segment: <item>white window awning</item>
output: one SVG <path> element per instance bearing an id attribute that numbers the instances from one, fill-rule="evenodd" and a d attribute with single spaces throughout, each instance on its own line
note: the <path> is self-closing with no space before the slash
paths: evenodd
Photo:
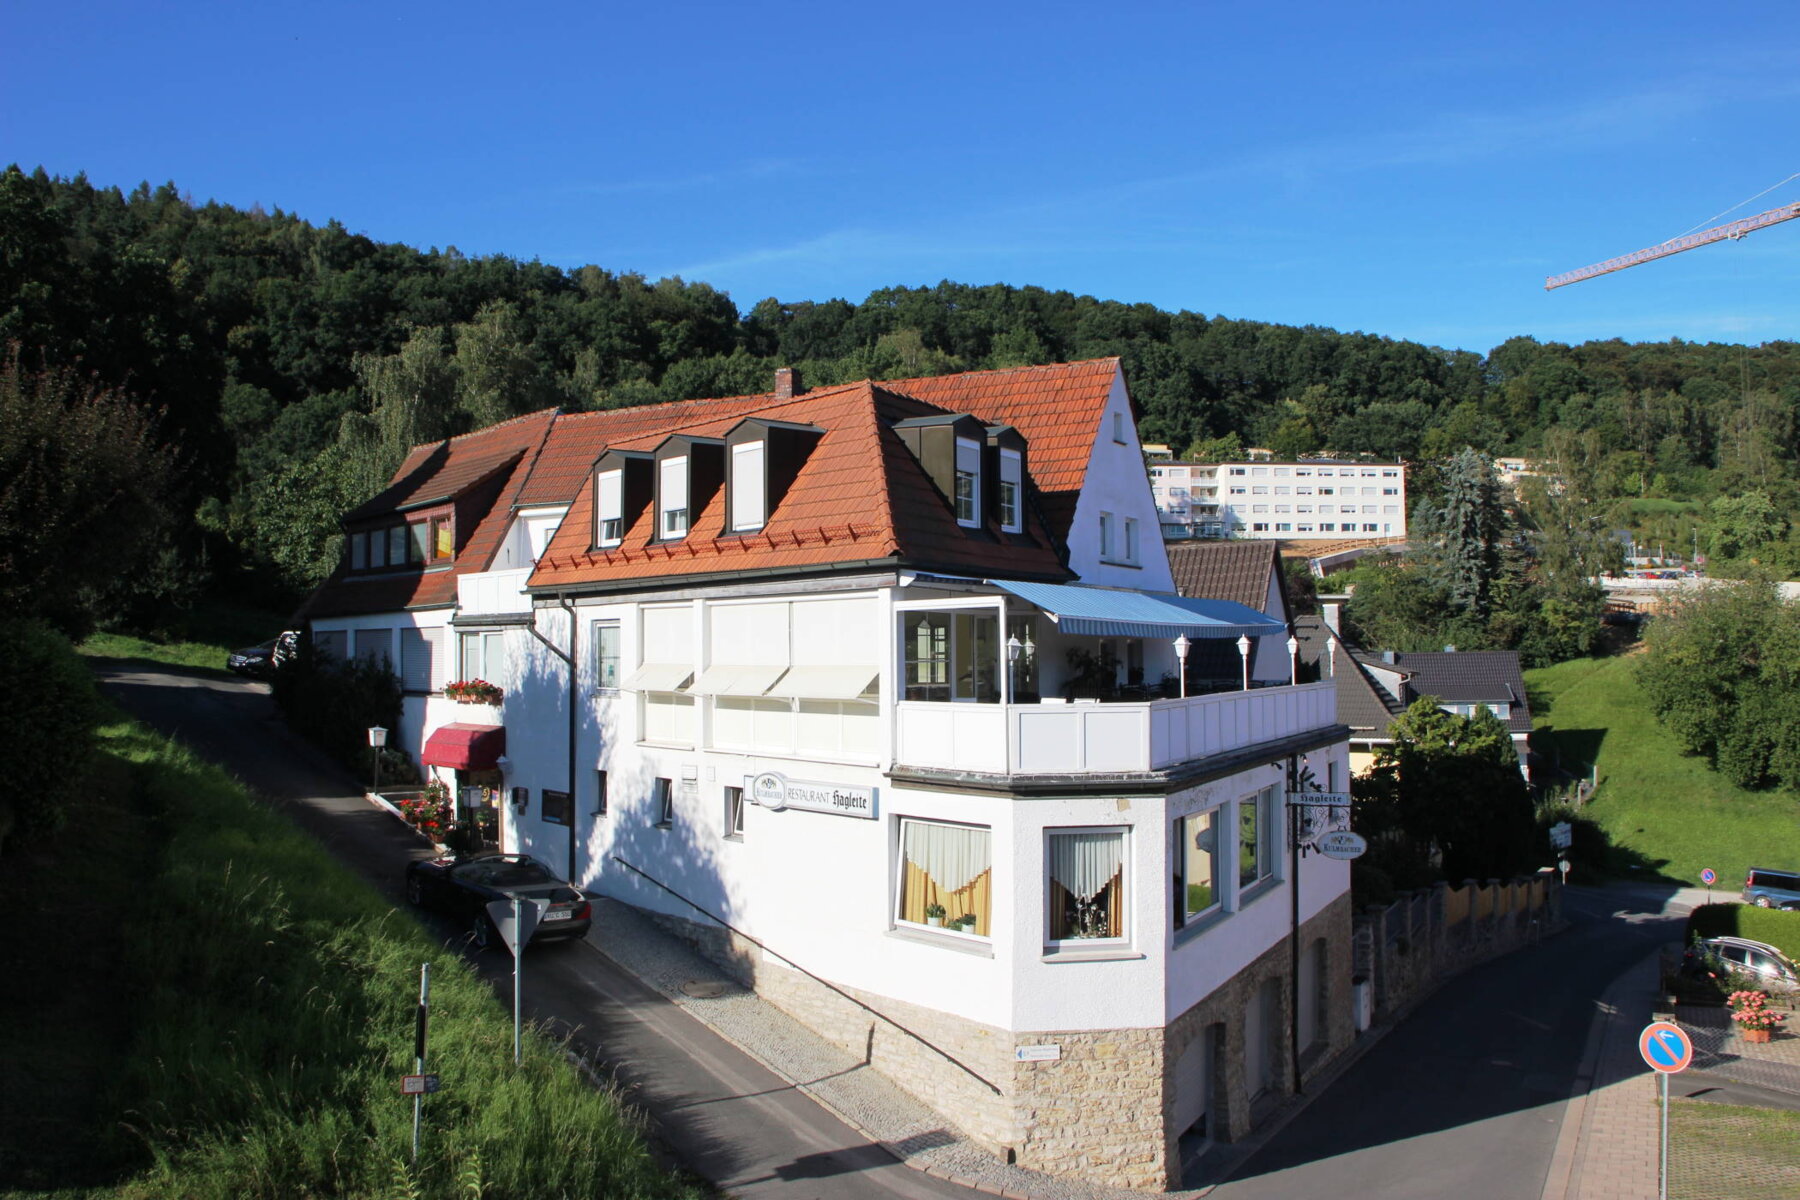
<path id="1" fill-rule="evenodd" d="M 721 696 L 760 696 L 765 694 L 786 669 L 783 665 L 769 666 L 715 665 L 702 672 L 687 689 L 690 694 Z"/>
<path id="2" fill-rule="evenodd" d="M 620 686 L 623 690 L 671 692 L 679 690 L 685 686 L 693 674 L 692 667 L 685 664 L 663 663 L 645 663 L 623 680 Z"/>
<path id="3" fill-rule="evenodd" d="M 851 700 L 860 697 L 873 687 L 880 671 L 874 666 L 836 666 L 798 666 L 791 669 L 766 693 L 771 696 L 798 699 Z"/>

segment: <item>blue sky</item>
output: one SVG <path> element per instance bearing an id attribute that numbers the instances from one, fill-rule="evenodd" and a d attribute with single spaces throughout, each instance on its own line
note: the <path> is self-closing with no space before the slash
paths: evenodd
<path id="1" fill-rule="evenodd" d="M 861 300 L 874 287 L 952 281 L 1030 284 L 1239 318 L 1363 331 L 1483 352 L 1506 338 L 1763 341 L 1800 335 L 1800 221 L 1546 294 L 1543 277 L 1647 246 L 1705 224 L 1800 169 L 1800 5 L 1770 3 L 1248 4 L 637 4 L 144 3 L 11 0 L 0 17 L 0 160 L 122 186 L 172 180 L 197 198 L 283 209 L 388 240 L 709 281 L 746 309 L 761 298 Z M 1728 213 L 1740 217 L 1800 199 L 1798 178 Z"/>

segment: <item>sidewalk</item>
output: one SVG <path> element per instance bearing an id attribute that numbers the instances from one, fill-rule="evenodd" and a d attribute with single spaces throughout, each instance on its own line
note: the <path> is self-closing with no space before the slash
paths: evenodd
<path id="1" fill-rule="evenodd" d="M 1143 1200 L 1143 1193 L 1105 1187 L 1009 1165 L 962 1135 L 939 1114 L 894 1085 L 852 1053 L 839 1048 L 745 988 L 636 909 L 613 900 L 598 899 L 594 932 L 587 944 L 788 1081 L 911 1168 L 984 1193 L 1028 1200 Z M 1174 1200 L 1197 1195 L 1193 1192 L 1171 1192 Z"/>
<path id="2" fill-rule="evenodd" d="M 1544 1200 L 1637 1200 L 1658 1195 L 1661 1142 L 1660 1083 L 1638 1052 L 1638 1037 L 1650 1020 L 1664 1018 L 1659 952 L 1648 957 L 1619 980 L 1604 996 L 1589 1039 L 1574 1097 L 1570 1101 L 1543 1194 Z M 1759 1046 L 1745 1043 L 1722 1008 L 1681 1005 L 1673 1017 L 1691 1035 L 1695 1049 L 1692 1071 L 1800 1095 L 1800 1037 L 1789 1035 Z M 1681 1146 L 1671 1145 L 1671 1175 L 1680 1176 Z"/>

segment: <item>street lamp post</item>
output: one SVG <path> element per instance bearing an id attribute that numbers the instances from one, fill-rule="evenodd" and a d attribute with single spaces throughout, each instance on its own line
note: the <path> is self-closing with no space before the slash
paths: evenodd
<path id="1" fill-rule="evenodd" d="M 1183 633 L 1173 643 L 1175 653 L 1178 659 L 1178 663 L 1180 679 L 1180 697 L 1185 698 L 1187 694 L 1186 689 L 1186 662 L 1191 649 L 1191 642 Z"/>
<path id="2" fill-rule="evenodd" d="M 378 725 L 368 728 L 368 742 L 372 749 L 373 771 L 372 793 L 379 794 L 380 756 L 382 750 L 385 746 L 388 732 L 386 728 Z"/>
<path id="3" fill-rule="evenodd" d="M 1247 635 L 1240 635 L 1236 642 L 1242 661 L 1243 681 L 1241 689 L 1247 691 L 1249 687 L 1249 666 L 1252 643 Z"/>

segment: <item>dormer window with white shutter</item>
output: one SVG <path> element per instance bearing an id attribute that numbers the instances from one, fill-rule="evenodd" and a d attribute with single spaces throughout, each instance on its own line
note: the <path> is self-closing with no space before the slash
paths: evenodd
<path id="1" fill-rule="evenodd" d="M 999 456 L 998 515 L 1003 531 L 1016 534 L 1022 530 L 1022 499 L 1023 457 L 1018 451 L 1002 449 Z"/>
<path id="2" fill-rule="evenodd" d="M 733 532 L 747 532 L 762 528 L 767 523 L 766 498 L 766 442 L 755 441 L 732 445 L 729 469 L 730 491 L 729 495 L 730 527 Z"/>
<path id="3" fill-rule="evenodd" d="M 623 540 L 624 529 L 623 510 L 623 470 L 610 470 L 601 472 L 596 477 L 596 508 L 595 543 L 597 547 L 618 546 Z"/>
<path id="4" fill-rule="evenodd" d="M 975 441 L 957 438 L 955 454 L 955 510 L 958 524 L 965 527 L 977 527 L 980 523 L 979 507 L 981 446 Z"/>
<path id="5" fill-rule="evenodd" d="M 660 465 L 658 493 L 658 536 L 666 540 L 684 538 L 689 529 L 689 459 L 685 455 L 663 459 Z"/>

